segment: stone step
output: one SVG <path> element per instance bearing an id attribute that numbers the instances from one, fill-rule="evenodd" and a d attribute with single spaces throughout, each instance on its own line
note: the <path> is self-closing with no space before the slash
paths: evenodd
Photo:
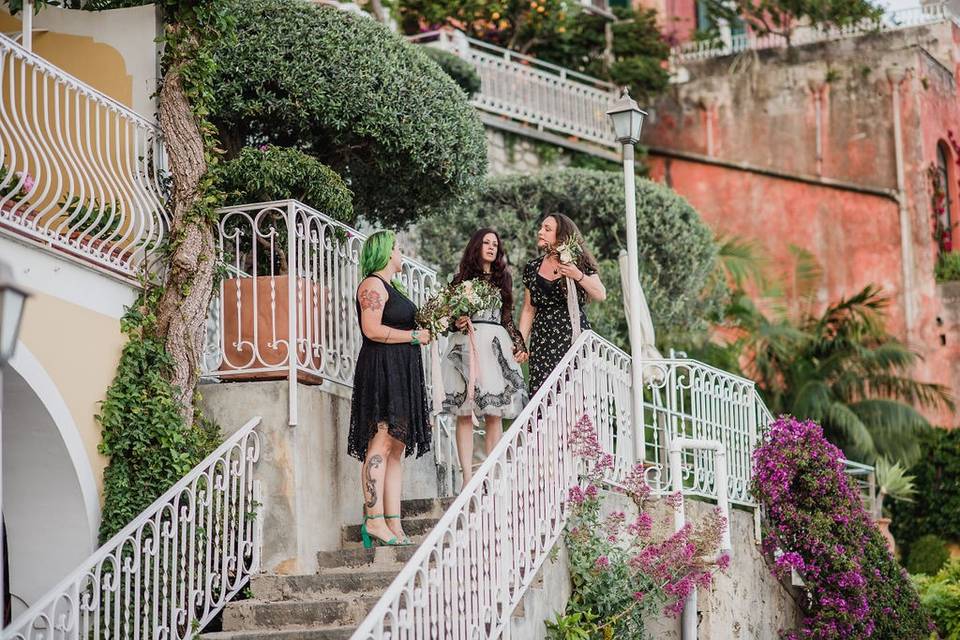
<path id="1" fill-rule="evenodd" d="M 430 517 L 403 519 L 403 531 L 410 537 L 421 536 L 427 534 L 438 522 L 440 518 Z M 354 542 L 361 542 L 361 525 L 355 524 L 342 527 L 342 539 L 343 543 Z"/>
<path id="2" fill-rule="evenodd" d="M 278 630 L 274 629 L 247 631 L 225 631 L 203 634 L 199 636 L 201 640 L 349 640 L 356 628 L 355 626 L 330 626 L 305 629 Z"/>
<path id="3" fill-rule="evenodd" d="M 267 602 L 256 600 L 245 600 L 226 608 L 223 615 L 223 631 L 281 630 L 310 629 L 326 626 L 357 626 L 378 600 L 379 596 L 363 596 L 349 595 L 298 601 Z"/>
<path id="4" fill-rule="evenodd" d="M 321 574 L 315 575 L 284 576 L 278 575 L 262 575 L 254 576 L 251 582 L 251 590 L 255 599 L 263 602 L 296 601 L 314 600 L 322 597 L 353 594 L 360 595 L 380 595 L 396 576 L 399 567 L 383 569 L 374 564 L 365 568 L 354 568 L 339 570 L 328 570 Z"/>
<path id="5" fill-rule="evenodd" d="M 414 545 L 405 547 L 388 547 L 378 546 L 371 549 L 365 549 L 361 547 L 343 549 L 332 551 L 322 551 L 317 553 L 319 572 L 322 575 L 332 570 L 339 570 L 354 567 L 378 567 L 384 569 L 393 569 L 396 573 L 411 557 L 418 547 Z"/>
<path id="6" fill-rule="evenodd" d="M 401 512 L 404 519 L 418 517 L 433 517 L 440 518 L 453 502 L 456 497 L 444 497 L 442 498 L 427 498 L 403 500 L 401 503 Z"/>

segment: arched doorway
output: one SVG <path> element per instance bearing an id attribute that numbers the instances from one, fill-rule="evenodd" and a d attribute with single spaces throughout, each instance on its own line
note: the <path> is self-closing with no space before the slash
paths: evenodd
<path id="1" fill-rule="evenodd" d="M 96 523 L 92 521 L 90 487 L 92 476 L 78 434 L 58 394 L 43 371 L 21 344 L 15 359 L 3 371 L 3 409 L 2 422 L 3 518 L 6 526 L 9 587 L 14 617 L 33 604 L 71 571 L 94 550 Z M 94 483 L 92 500 L 97 504 L 96 487 Z M 92 518 L 97 517 L 97 505 Z"/>

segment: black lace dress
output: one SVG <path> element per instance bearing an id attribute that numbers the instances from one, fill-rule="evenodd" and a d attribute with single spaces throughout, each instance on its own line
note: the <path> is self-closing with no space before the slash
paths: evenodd
<path id="1" fill-rule="evenodd" d="M 386 344 L 370 340 L 364 334 L 355 370 L 348 448 L 348 454 L 364 462 L 370 439 L 376 434 L 379 422 L 388 424 L 389 434 L 406 445 L 406 455 L 420 456 L 430 451 L 431 439 L 430 414 L 425 386 L 421 347 L 410 344 Z M 417 306 L 389 283 L 384 281 L 388 297 L 383 310 L 382 323 L 389 327 L 402 330 L 415 330 Z M 357 300 L 357 316 L 359 322 L 361 311 Z"/>
<path id="2" fill-rule="evenodd" d="M 550 281 L 538 273 L 545 256 L 541 256 L 526 263 L 523 273 L 523 283 L 530 292 L 531 302 L 536 311 L 530 337 L 529 362 L 529 393 L 532 398 L 571 346 L 572 331 L 567 301 L 566 278 L 560 277 Z M 576 285 L 580 311 L 580 319 L 581 331 L 589 330 L 591 326 L 583 308 L 588 298 L 581 286 Z M 594 270 L 583 268 L 584 275 L 593 275 Z"/>

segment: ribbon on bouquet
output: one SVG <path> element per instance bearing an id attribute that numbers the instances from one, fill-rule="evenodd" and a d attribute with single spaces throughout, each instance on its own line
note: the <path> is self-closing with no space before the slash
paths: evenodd
<path id="1" fill-rule="evenodd" d="M 576 285 L 575 281 L 571 277 L 566 277 L 567 301 L 568 312 L 572 329 L 571 338 L 571 344 L 577 340 L 581 333 L 580 315 L 580 311 Z"/>
<path id="2" fill-rule="evenodd" d="M 434 415 L 441 413 L 445 396 L 445 392 L 443 383 L 441 363 L 438 340 L 434 339 L 430 345 L 431 372 L 432 390 L 432 406 Z"/>
<path id="3" fill-rule="evenodd" d="M 467 325 L 467 331 L 470 353 L 469 370 L 468 374 L 467 393 L 467 402 L 473 402 L 475 395 L 475 388 L 478 375 L 477 370 L 479 356 L 476 344 L 475 331 L 472 321 L 468 320 Z"/>

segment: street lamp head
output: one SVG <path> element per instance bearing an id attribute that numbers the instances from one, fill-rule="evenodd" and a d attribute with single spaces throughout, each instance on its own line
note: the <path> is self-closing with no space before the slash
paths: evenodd
<path id="1" fill-rule="evenodd" d="M 6 264 L 0 261 L 0 364 L 6 363 L 12 356 L 17 340 L 25 301 L 30 295 L 27 290 L 14 283 L 12 269 Z"/>
<path id="2" fill-rule="evenodd" d="M 636 144 L 639 140 L 644 118 L 648 114 L 639 108 L 638 103 L 630 97 L 628 92 L 625 88 L 620 99 L 614 103 L 606 113 L 611 118 L 618 141 L 622 144 Z"/>

